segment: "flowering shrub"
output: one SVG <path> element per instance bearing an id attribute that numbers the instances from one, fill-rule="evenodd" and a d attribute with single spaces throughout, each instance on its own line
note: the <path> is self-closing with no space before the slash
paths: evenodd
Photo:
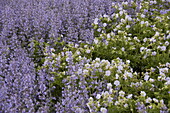
<path id="1" fill-rule="evenodd" d="M 53 101 L 56 105 L 56 111 L 61 112 L 67 111 L 70 112 L 100 112 L 104 113 L 111 112 L 109 113 L 116 112 L 169 112 L 170 103 L 169 102 L 170 97 L 169 70 L 170 65 L 169 60 L 169 45 L 170 27 L 168 23 L 169 19 L 169 12 L 161 14 L 160 10 L 156 10 L 152 13 L 149 11 L 158 4 L 163 2 L 170 3 L 165 1 L 153 2 L 141 1 L 138 7 L 134 1 L 129 4 L 126 2 L 114 6 L 117 12 L 110 16 L 104 15 L 100 18 L 95 18 L 93 25 L 95 30 L 94 32 L 95 36 L 93 44 L 82 43 L 80 44 L 70 43 L 65 45 L 62 51 L 55 53 L 55 49 L 52 49 L 51 53 L 46 56 L 44 67 L 53 70 L 49 72 L 54 76 L 54 81 L 51 86 L 60 87 L 61 96 L 57 101 Z M 135 9 L 140 6 L 136 15 L 130 15 L 128 8 L 133 8 Z M 148 9 L 148 12 L 143 12 Z"/>
<path id="2" fill-rule="evenodd" d="M 133 70 L 130 66 L 130 60 L 126 60 L 126 62 L 119 58 L 110 61 L 103 59 L 97 58 L 92 60 L 91 56 L 95 49 L 95 47 L 85 44 L 78 45 L 68 44 L 61 53 L 55 55 L 54 50 L 51 54 L 49 58 L 46 58 L 45 62 L 44 67 L 49 66 L 50 63 L 52 66 L 50 73 L 54 75 L 55 81 L 52 85 L 55 87 L 63 87 L 61 98 L 59 100 L 60 103 L 57 103 L 56 108 L 58 112 L 70 111 L 71 112 L 77 111 L 78 112 L 102 112 L 106 111 L 111 112 L 136 112 L 134 111 L 142 112 L 146 111 L 151 112 L 155 112 L 159 110 L 168 111 L 169 103 L 168 98 L 169 100 L 169 68 L 170 64 L 168 63 L 160 65 L 155 68 L 151 68 L 147 70 L 141 74 L 133 71 Z"/>
<path id="3" fill-rule="evenodd" d="M 117 13 L 114 13 L 112 16 L 104 15 L 99 19 L 96 18 L 93 25 L 95 29 L 95 33 L 96 37 L 94 41 L 95 51 L 94 53 L 93 53 L 95 57 L 99 57 L 104 59 L 111 60 L 118 57 L 122 59 L 128 59 L 131 61 L 131 65 L 134 70 L 140 72 L 145 71 L 145 69 L 156 66 L 160 63 L 164 63 L 168 62 L 170 50 L 169 52 L 170 30 L 169 32 L 170 28 L 169 24 L 167 24 L 170 19 L 169 16 L 170 12 L 169 12 L 162 14 L 159 9 L 155 9 L 152 14 L 150 14 L 154 7 L 160 4 L 164 4 L 161 2 L 156 2 L 151 1 L 151 2 L 144 1 L 138 6 L 134 3 L 136 2 L 131 2 L 131 3 L 130 7 L 127 2 L 125 2 L 118 6 L 114 4 L 114 9 L 115 7 Z M 135 15 L 131 16 L 129 11 L 128 13 L 128 8 L 132 8 L 131 7 L 135 9 L 140 6 L 140 12 Z"/>

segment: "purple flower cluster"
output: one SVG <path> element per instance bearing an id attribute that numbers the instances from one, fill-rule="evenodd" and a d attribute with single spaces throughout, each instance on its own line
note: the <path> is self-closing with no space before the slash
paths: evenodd
<path id="1" fill-rule="evenodd" d="M 49 106 L 53 106 L 49 103 L 52 101 L 50 90 L 50 84 L 53 79 L 50 73 L 46 72 L 52 68 L 46 69 L 38 69 L 40 60 L 42 60 L 41 56 L 43 56 L 42 51 L 45 49 L 43 44 L 46 43 L 53 45 L 54 42 L 58 41 L 58 37 L 63 36 L 61 40 L 67 42 L 74 42 L 85 41 L 92 42 L 93 38 L 93 32 L 91 24 L 93 22 L 93 18 L 105 13 L 110 14 L 113 12 L 111 6 L 112 0 L 93 0 L 88 1 L 84 0 L 83 1 L 71 0 L 48 0 L 44 1 L 34 0 L 15 0 L 11 1 L 7 0 L 1 0 L 0 3 L 0 53 L 0 106 L 0 112 L 15 112 L 13 113 L 22 112 L 49 112 Z M 71 62 L 69 58 L 70 67 L 68 67 L 68 73 L 72 73 L 73 67 L 71 67 Z M 78 103 L 81 104 L 84 95 L 80 95 Z M 35 45 L 35 41 L 39 43 L 39 46 Z M 77 90 L 79 92 L 83 91 L 82 88 Z M 69 91 L 64 91 L 63 95 L 67 93 Z"/>
<path id="2" fill-rule="evenodd" d="M 88 64 L 89 60 L 85 58 L 84 58 L 78 62 L 70 64 L 72 67 L 68 64 L 68 68 L 69 67 L 73 69 L 68 69 L 65 74 L 71 76 L 69 76 L 63 80 L 63 82 L 65 86 L 63 87 L 62 96 L 57 104 L 55 104 L 57 113 L 58 112 L 61 113 L 65 111 L 70 112 L 76 112 L 74 111 L 81 112 L 89 112 L 88 106 L 86 106 L 87 101 L 88 103 L 89 96 L 95 97 L 103 91 L 106 91 L 107 81 L 99 80 L 100 79 L 96 76 L 91 76 L 87 77 L 85 76 L 87 71 L 83 70 L 84 66 Z M 92 72 L 90 73 L 96 73 L 97 69 L 94 68 Z M 72 56 L 68 57 L 71 58 L 71 57 Z"/>
<path id="3" fill-rule="evenodd" d="M 65 37 L 61 40 L 68 42 L 68 41 L 77 42 L 81 40 L 86 41 L 92 41 L 93 37 L 92 27 L 91 24 L 93 21 L 93 19 L 101 14 L 109 14 L 113 13 L 113 9 L 111 7 L 112 0 L 91 0 L 87 1 L 83 0 L 84 1 L 69 0 L 71 1 L 65 0 L 52 0 L 40 1 L 32 0 L 28 1 L 24 0 L 20 0 L 14 1 L 16 0 L 9 2 L 9 5 L 4 6 L 4 10 L 2 10 L 2 15 L 1 19 L 3 24 L 3 28 L 2 33 L 8 36 L 12 36 L 12 33 L 17 33 L 19 40 L 20 40 L 24 41 L 21 43 L 29 42 L 29 39 L 34 37 L 36 41 L 44 40 L 42 41 L 49 42 L 56 41 L 58 36 L 62 35 Z M 53 40 L 50 39 L 52 38 Z"/>
<path id="4" fill-rule="evenodd" d="M 35 64 L 30 56 L 26 50 L 21 47 L 22 46 L 21 41 L 17 40 L 18 37 L 15 33 L 8 41 L 6 37 L 1 36 L 0 47 L 0 83 L 0 111 L 6 113 L 11 112 L 15 113 L 22 112 L 36 112 L 47 111 L 48 113 L 49 108 L 48 108 L 50 100 L 49 93 L 50 88 L 48 88 L 49 84 L 49 80 L 50 82 L 52 80 L 50 76 L 46 73 L 46 70 L 40 69 L 38 72 L 35 67 Z"/>
<path id="5" fill-rule="evenodd" d="M 13 113 L 22 112 L 33 112 L 35 111 L 34 108 L 36 101 L 36 100 L 33 96 L 35 95 L 36 91 L 34 88 L 35 86 L 35 77 L 36 77 L 35 73 L 34 64 L 31 60 L 26 53 L 26 51 L 20 47 L 13 48 L 7 45 L 1 43 L 0 49 L 1 54 L 0 61 L 0 80 L 1 78 L 0 85 L 1 83 L 0 92 L 0 111 L 3 112 L 15 112 Z"/>

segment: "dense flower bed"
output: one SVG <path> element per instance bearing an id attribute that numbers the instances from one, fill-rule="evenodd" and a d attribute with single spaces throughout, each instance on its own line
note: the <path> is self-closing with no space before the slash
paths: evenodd
<path id="1" fill-rule="evenodd" d="M 27 52 L 22 49 L 16 49 L 21 47 L 23 43 L 17 40 L 17 36 L 14 34 L 8 43 L 13 44 L 9 46 L 3 46 L 6 44 L 0 42 L 1 55 L 4 59 L 11 55 L 10 59 L 2 62 L 0 77 L 2 86 L 0 94 L 1 98 L 0 103 L 3 112 L 42 112 L 73 113 L 127 113 L 166 113 L 170 112 L 170 45 L 169 47 L 170 39 L 170 10 L 169 12 L 170 1 L 166 0 L 156 0 L 152 1 L 146 0 L 142 0 L 138 1 L 134 1 L 118 3 L 113 3 L 112 5 L 114 12 L 112 15 L 104 14 L 99 17 L 94 18 L 93 26 L 94 36 L 91 43 L 87 41 L 79 43 L 69 42 L 61 39 L 66 37 L 61 34 L 55 40 L 51 46 L 50 40 L 41 42 L 38 40 L 32 40 L 28 47 L 34 48 L 30 56 Z M 31 58 L 36 58 L 41 57 L 40 61 L 31 60 Z M 42 46 L 41 50 L 42 56 L 38 55 L 39 49 Z M 6 73 L 9 74 L 4 75 L 7 66 L 10 67 Z M 11 95 L 10 90 L 16 93 L 12 96 L 6 96 Z M 17 70 L 13 70 L 11 69 L 18 66 Z M 27 67 L 20 70 L 20 67 Z M 21 94 L 22 98 L 17 99 Z M 9 53 L 9 48 L 13 52 Z M 9 89 L 9 87 L 15 88 L 17 89 Z M 23 83 L 22 80 L 28 80 Z M 4 100 L 6 103 L 2 103 Z"/>
<path id="2" fill-rule="evenodd" d="M 61 52 L 57 53 L 52 48 L 51 54 L 47 55 L 44 65 L 46 67 L 50 67 L 50 73 L 54 75 L 54 81 L 53 86 L 57 86 L 63 85 L 62 97 L 56 107 L 57 111 L 64 112 L 64 111 L 75 112 L 100 112 L 104 113 L 109 112 L 139 112 L 143 113 L 148 112 L 168 112 L 170 107 L 170 82 L 169 84 L 170 76 L 169 70 L 170 64 L 169 52 L 170 30 L 170 26 L 168 23 L 170 20 L 169 13 L 164 12 L 162 15 L 159 9 L 152 12 L 150 10 L 158 4 L 156 1 L 141 1 L 139 12 L 132 16 L 127 11 L 128 9 L 137 7 L 136 2 L 131 2 L 131 5 L 124 1 L 121 5 L 113 4 L 113 7 L 118 10 L 112 16 L 104 15 L 94 20 L 95 38 L 93 44 L 87 44 L 81 43 L 80 45 L 71 43 L 64 47 L 64 48 Z M 63 80 L 60 83 L 59 80 Z"/>

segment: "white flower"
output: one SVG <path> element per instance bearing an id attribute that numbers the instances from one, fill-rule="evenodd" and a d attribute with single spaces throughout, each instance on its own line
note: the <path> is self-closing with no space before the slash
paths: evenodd
<path id="1" fill-rule="evenodd" d="M 119 103 L 117 100 L 115 103 L 116 107 Z"/>
<path id="2" fill-rule="evenodd" d="M 154 98 L 153 97 L 153 101 L 156 103 L 160 102 L 157 100 L 159 99 Z"/>
<path id="3" fill-rule="evenodd" d="M 123 70 L 123 66 L 120 65 L 117 67 L 119 71 Z"/>
<path id="4" fill-rule="evenodd" d="M 119 75 L 118 74 L 115 75 L 116 77 L 117 80 L 119 77 Z"/>
<path id="5" fill-rule="evenodd" d="M 116 50 L 116 47 L 112 47 L 112 49 Z"/>
<path id="6" fill-rule="evenodd" d="M 120 22 L 125 23 L 125 20 L 123 19 L 120 20 L 122 21 Z"/>
<path id="7" fill-rule="evenodd" d="M 143 14 L 140 15 L 142 16 L 140 17 L 145 18 L 145 15 Z"/>
<path id="8" fill-rule="evenodd" d="M 100 109 L 101 113 L 107 113 L 107 109 L 102 107 Z"/>
<path id="9" fill-rule="evenodd" d="M 150 82 L 154 82 L 155 80 L 151 78 L 149 80 Z"/>
<path id="10" fill-rule="evenodd" d="M 159 32 L 157 32 L 156 31 L 155 36 L 159 36 Z"/>
<path id="11" fill-rule="evenodd" d="M 147 94 L 143 91 L 141 91 L 140 95 L 141 93 L 141 96 L 145 97 L 146 95 Z"/>
<path id="12" fill-rule="evenodd" d="M 123 15 L 123 11 L 121 11 L 119 13 L 121 17 Z"/>
<path id="13" fill-rule="evenodd" d="M 125 48 L 123 47 L 120 49 L 123 51 L 125 51 Z"/>
<path id="14" fill-rule="evenodd" d="M 140 53 L 141 52 L 146 49 L 145 47 L 141 47 L 140 49 Z"/>
<path id="15" fill-rule="evenodd" d="M 84 113 L 84 110 L 80 108 L 76 108 L 76 112 L 80 113 Z"/>
<path id="16" fill-rule="evenodd" d="M 146 100 L 146 103 L 148 103 L 152 102 L 152 100 L 149 96 Z"/>
<path id="17" fill-rule="evenodd" d="M 126 63 L 129 64 L 130 64 L 130 60 L 126 60 Z"/>
<path id="18" fill-rule="evenodd" d="M 77 44 L 75 44 L 75 48 L 78 48 L 79 45 Z"/>
<path id="19" fill-rule="evenodd" d="M 111 83 L 107 83 L 107 89 L 108 89 L 112 88 L 112 84 Z"/>
<path id="20" fill-rule="evenodd" d="M 103 27 L 106 27 L 107 25 L 107 23 L 103 23 Z"/>
<path id="21" fill-rule="evenodd" d="M 144 80 L 147 81 L 148 81 L 149 77 L 149 75 L 145 75 Z"/>
<path id="22" fill-rule="evenodd" d="M 120 6 L 118 10 L 120 10 L 120 11 L 124 9 L 121 7 Z"/>
<path id="23" fill-rule="evenodd" d="M 89 101 L 93 101 L 93 97 L 91 97 L 90 96 Z"/>
<path id="24" fill-rule="evenodd" d="M 99 62 L 100 62 L 100 58 L 96 58 L 95 60 Z"/>
<path id="25" fill-rule="evenodd" d="M 66 87 L 69 89 L 72 87 L 69 85 Z"/>
<path id="26" fill-rule="evenodd" d="M 86 68 L 84 71 L 83 69 L 83 74 L 88 74 L 88 70 Z"/>
<path id="27" fill-rule="evenodd" d="M 170 85 L 170 79 L 168 80 L 167 81 L 166 83 L 165 81 L 165 85 Z"/>
<path id="28" fill-rule="evenodd" d="M 92 112 L 91 105 L 91 103 L 86 103 L 87 107 L 88 107 L 90 112 Z"/>
<path id="29" fill-rule="evenodd" d="M 116 6 L 116 3 L 114 2 L 112 2 L 112 6 Z"/>
<path id="30" fill-rule="evenodd" d="M 129 99 L 131 99 L 133 95 L 134 94 L 130 94 L 126 97 Z"/>
<path id="31" fill-rule="evenodd" d="M 162 46 L 161 49 L 162 51 L 166 51 L 166 46 Z"/>
<path id="32" fill-rule="evenodd" d="M 101 95 L 99 94 L 97 94 L 96 99 L 100 99 L 101 97 Z"/>
<path id="33" fill-rule="evenodd" d="M 87 48 L 88 46 L 89 45 L 84 45 L 84 48 Z"/>
<path id="34" fill-rule="evenodd" d="M 86 64 L 85 65 L 86 68 L 90 68 L 90 64 L 88 63 Z"/>
<path id="35" fill-rule="evenodd" d="M 128 106 L 127 102 L 125 105 L 124 103 L 124 107 L 127 108 Z"/>
<path id="36" fill-rule="evenodd" d="M 164 103 L 164 100 L 162 100 L 164 99 L 160 100 L 160 102 L 163 106 Z"/>
<path id="37" fill-rule="evenodd" d="M 143 21 L 139 22 L 143 25 L 145 22 Z"/>
<path id="38" fill-rule="evenodd" d="M 146 51 L 148 54 L 151 50 L 152 49 L 146 49 Z"/>
<path id="39" fill-rule="evenodd" d="M 55 57 L 57 55 L 53 53 L 52 52 L 52 57 Z"/>
<path id="40" fill-rule="evenodd" d="M 109 96 L 108 98 L 107 98 L 109 103 L 112 103 L 113 102 L 113 98 Z"/>
<path id="41" fill-rule="evenodd" d="M 100 67 L 98 70 L 99 72 L 103 72 L 103 71 Z"/>
<path id="42" fill-rule="evenodd" d="M 154 107 L 151 105 L 149 105 L 148 108 L 151 109 Z"/>
<path id="43" fill-rule="evenodd" d="M 76 54 L 79 55 L 80 55 L 80 51 L 77 51 Z"/>
<path id="44" fill-rule="evenodd" d="M 109 94 L 112 94 L 113 93 L 113 89 L 111 89 L 113 88 L 109 89 Z"/>
<path id="45" fill-rule="evenodd" d="M 120 83 L 117 79 L 115 82 L 114 80 L 114 85 L 119 86 L 120 84 Z"/>
<path id="46" fill-rule="evenodd" d="M 155 50 L 153 53 L 152 51 L 152 56 L 155 56 L 156 54 Z"/>
<path id="47" fill-rule="evenodd" d="M 168 68 L 170 65 L 170 63 L 167 62 L 166 65 Z"/>
<path id="48" fill-rule="evenodd" d="M 150 37 L 150 42 L 154 42 L 152 43 L 156 42 L 156 39 L 152 37 L 151 39 Z"/>
<path id="49" fill-rule="evenodd" d="M 67 56 L 66 61 L 69 62 L 70 58 L 68 57 Z"/>
<path id="50" fill-rule="evenodd" d="M 119 96 L 124 97 L 125 93 L 124 91 L 120 91 L 119 94 Z"/>
<path id="51" fill-rule="evenodd" d="M 97 107 L 100 107 L 100 103 L 101 102 L 97 101 Z M 83 111 L 83 113 L 84 113 L 84 112 Z"/>
<path id="52" fill-rule="evenodd" d="M 81 55 L 80 57 L 79 55 L 79 60 L 82 59 Z"/>
<path id="53" fill-rule="evenodd" d="M 147 21 L 145 23 L 147 27 L 149 24 L 149 22 Z"/>
<path id="54" fill-rule="evenodd" d="M 128 15 L 126 15 L 125 18 L 126 20 L 131 21 L 132 21 L 132 18 Z"/>
<path id="55" fill-rule="evenodd" d="M 96 62 L 94 67 L 99 67 L 101 65 L 97 62 Z"/>
<path id="56" fill-rule="evenodd" d="M 82 74 L 82 69 L 78 69 L 78 75 L 81 74 Z"/>
<path id="57" fill-rule="evenodd" d="M 130 27 L 130 25 L 126 25 L 126 28 L 129 29 Z"/>
<path id="58" fill-rule="evenodd" d="M 87 48 L 86 53 L 90 53 L 91 51 L 92 50 L 88 49 Z"/>
<path id="59" fill-rule="evenodd" d="M 119 25 L 117 25 L 116 28 L 118 29 L 122 26 Z"/>
<path id="60" fill-rule="evenodd" d="M 55 49 L 54 48 L 50 48 L 51 51 L 54 52 L 55 52 Z"/>
<path id="61" fill-rule="evenodd" d="M 166 77 L 166 81 L 170 80 L 170 77 Z"/>
<path id="62" fill-rule="evenodd" d="M 132 18 L 130 17 L 129 16 L 128 21 L 132 21 Z"/>
<path id="63" fill-rule="evenodd" d="M 136 37 L 134 37 L 135 40 L 139 42 L 141 41 Z"/>
<path id="64" fill-rule="evenodd" d="M 95 38 L 94 41 L 95 44 L 98 44 L 98 39 Z"/>
<path id="65" fill-rule="evenodd" d="M 162 81 L 161 78 L 162 80 L 162 76 L 158 76 L 158 81 Z"/>
<path id="66" fill-rule="evenodd" d="M 111 74 L 110 70 L 107 70 L 105 73 L 106 76 L 110 76 Z"/>
<path id="67" fill-rule="evenodd" d="M 98 20 L 100 19 L 96 18 L 94 20 L 94 24 L 98 25 L 96 24 L 98 24 Z"/>
<path id="68" fill-rule="evenodd" d="M 107 34 L 107 38 L 111 38 L 110 34 Z"/>
<path id="69" fill-rule="evenodd" d="M 108 18 L 109 16 L 105 14 L 104 13 L 103 17 Z"/>
<path id="70" fill-rule="evenodd" d="M 97 30 L 98 32 L 102 32 L 100 31 L 103 29 L 99 28 Z"/>
<path id="71" fill-rule="evenodd" d="M 120 16 L 117 14 L 114 16 L 117 18 Z"/>
<path id="72" fill-rule="evenodd" d="M 166 40 L 165 45 L 167 45 L 168 47 L 169 44 L 168 40 L 167 42 Z"/>
<path id="73" fill-rule="evenodd" d="M 103 92 L 102 91 L 102 95 L 105 97 L 103 98 L 107 98 L 109 96 L 109 92 L 107 91 Z"/>
<path id="74" fill-rule="evenodd" d="M 167 37 L 167 39 L 170 39 L 170 33 Z"/>
<path id="75" fill-rule="evenodd" d="M 156 4 L 158 2 L 154 1 L 150 1 L 151 4 Z"/>
<path id="76" fill-rule="evenodd" d="M 126 72 L 126 73 L 131 79 L 133 76 L 133 74 L 129 72 Z"/>
<path id="77" fill-rule="evenodd" d="M 146 42 L 147 40 L 147 38 L 144 38 L 143 41 Z"/>
<path id="78" fill-rule="evenodd" d="M 106 40 L 105 43 L 107 46 L 109 42 Z"/>
<path id="79" fill-rule="evenodd" d="M 128 5 L 128 2 L 122 2 L 123 5 Z"/>
<path id="80" fill-rule="evenodd" d="M 152 67 L 151 66 L 151 70 L 153 73 L 156 69 Z"/>

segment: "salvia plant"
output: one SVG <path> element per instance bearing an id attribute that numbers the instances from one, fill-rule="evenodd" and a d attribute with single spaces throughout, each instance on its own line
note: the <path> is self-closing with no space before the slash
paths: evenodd
<path id="1" fill-rule="evenodd" d="M 170 12 L 169 8 L 170 4 L 170 0 L 155 0 L 151 1 L 147 0 L 114 1 L 110 0 L 84 0 L 80 1 L 72 0 L 32 0 L 28 1 L 24 0 L 15 0 L 8 2 L 2 2 L 7 5 L 2 8 L 0 20 L 0 52 L 0 112 L 5 113 L 58 113 L 140 113 L 166 113 L 170 112 L 170 51 L 169 47 L 170 37 Z"/>

